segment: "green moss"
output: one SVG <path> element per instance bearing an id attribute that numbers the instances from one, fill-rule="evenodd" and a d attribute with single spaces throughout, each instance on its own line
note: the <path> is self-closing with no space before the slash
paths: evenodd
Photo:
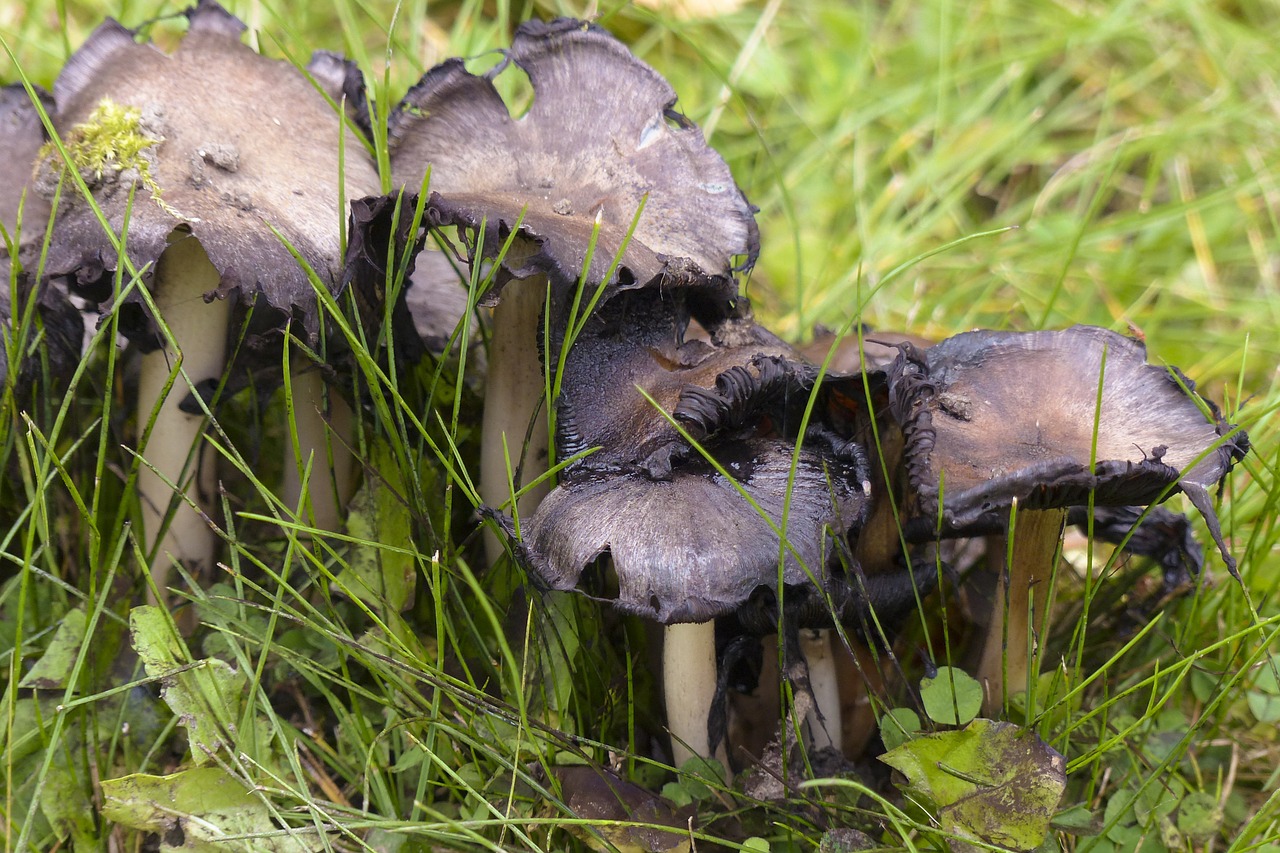
<path id="1" fill-rule="evenodd" d="M 63 142 L 68 157 L 88 184 L 98 184 L 109 174 L 135 170 L 142 185 L 162 209 L 176 217 L 181 215 L 161 198 L 161 189 L 151 172 L 151 160 L 146 152 L 164 139 L 144 129 L 140 112 L 137 108 L 118 104 L 108 98 L 103 98 L 86 121 L 73 127 L 66 135 Z M 46 143 L 41 152 L 43 158 L 54 154 L 53 143 Z"/>

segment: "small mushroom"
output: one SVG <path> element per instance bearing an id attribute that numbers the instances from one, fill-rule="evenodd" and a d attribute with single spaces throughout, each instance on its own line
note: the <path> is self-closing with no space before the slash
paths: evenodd
<path id="1" fill-rule="evenodd" d="M 796 453 L 803 411 L 817 378 L 817 369 L 796 359 L 776 338 L 748 322 L 731 321 L 709 342 L 683 339 L 687 318 L 681 296 L 644 291 L 616 296 L 587 322 L 565 361 L 558 421 L 562 454 L 599 447 L 563 471 L 560 484 L 524 523 L 519 552 L 535 577 L 552 589 L 571 590 L 588 583 L 587 568 L 610 556 L 618 587 L 614 607 L 666 624 L 663 679 L 677 763 L 693 755 L 710 755 L 709 712 L 717 684 L 713 620 L 742 606 L 756 590 L 784 585 L 826 587 L 840 563 L 839 542 L 861 523 L 867 500 L 867 465 L 862 450 L 813 419 Z M 674 429 L 668 416 L 682 423 L 717 464 L 713 465 Z"/>
<path id="2" fill-rule="evenodd" d="M 210 567 L 215 540 L 205 513 L 212 512 L 213 466 L 197 449 L 205 421 L 179 409 L 189 392 L 224 375 L 230 329 L 246 328 L 236 359 L 257 357 L 278 363 L 290 334 L 315 347 L 321 319 L 307 264 L 324 286 L 336 290 L 342 279 L 342 227 L 347 217 L 339 201 L 374 194 L 380 187 L 374 164 L 333 103 L 358 88 L 354 68 L 329 54 L 318 54 L 306 75 L 289 63 L 260 56 L 240 41 L 245 26 L 212 0 L 203 0 L 187 13 L 189 30 L 172 56 L 136 39 L 137 34 L 108 18 L 70 59 L 55 84 L 58 129 L 69 161 L 51 151 L 43 171 L 48 194 L 61 181 L 64 189 L 46 275 L 117 313 L 121 332 L 145 352 L 139 394 L 139 432 L 155 411 L 150 437 L 142 451 L 149 465 L 139 472 L 139 488 L 149 551 L 166 524 L 172 498 L 178 499 L 162 543 L 154 551 L 152 571 L 158 586 L 164 587 L 170 555 L 195 567 Z M 326 436 L 317 405 L 325 396 L 318 370 L 301 370 L 293 381 L 302 454 Z M 138 287 L 115 295 L 116 270 L 122 265 L 139 272 L 178 349 L 171 351 Z M 315 487 L 310 499 L 320 505 L 325 490 Z M 208 510 L 191 511 L 181 495 Z"/>
<path id="3" fill-rule="evenodd" d="M 494 507 L 511 502 L 507 452 L 525 451 L 511 466 L 519 472 L 517 491 L 542 477 L 548 462 L 548 429 L 539 425 L 539 410 L 545 414 L 546 378 L 540 367 L 538 323 L 546 304 L 554 306 L 548 323 L 554 329 L 566 323 L 575 285 L 583 285 L 585 310 L 599 286 L 606 300 L 614 291 L 645 287 L 676 288 L 693 284 L 732 297 L 735 256 L 749 266 L 758 250 L 753 210 L 735 184 L 724 162 L 706 143 L 697 128 L 675 110 L 676 94 L 663 78 L 602 29 L 582 21 L 563 19 L 521 25 L 501 64 L 485 77 L 469 73 L 460 59 L 449 60 L 426 73 L 391 117 L 389 138 L 395 183 L 416 191 L 430 169 L 428 215 L 435 226 L 457 226 L 466 241 L 472 264 L 500 263 L 485 302 L 495 306 L 488 364 L 482 457 L 481 498 Z M 514 118 L 490 79 L 513 64 L 528 75 L 534 97 L 526 115 Z M 513 509 L 528 515 L 546 489 L 534 489 Z"/>
<path id="4" fill-rule="evenodd" d="M 1247 451 L 1247 438 L 1223 420 L 1214 406 L 1194 393 L 1194 385 L 1174 369 L 1147 364 L 1142 343 L 1101 328 L 1078 326 L 1066 330 L 1023 333 L 980 331 L 954 336 L 922 352 L 907 346 L 889 371 L 890 405 L 904 433 L 906 467 L 916 503 L 906 533 L 913 540 L 957 534 L 1005 518 L 1011 545 L 1005 588 L 1009 647 L 1002 656 L 1003 622 L 993 623 L 981 672 L 988 685 L 988 710 L 1003 705 L 1003 684 L 1023 685 L 1028 677 L 1025 641 L 1028 609 L 1047 624 L 1046 598 L 1068 508 L 1083 506 L 1132 506 L 1159 502 L 1180 489 L 1202 515 L 1229 568 L 1235 570 L 1207 493 Z M 1000 660 L 1008 661 L 1007 681 L 1001 678 Z"/>

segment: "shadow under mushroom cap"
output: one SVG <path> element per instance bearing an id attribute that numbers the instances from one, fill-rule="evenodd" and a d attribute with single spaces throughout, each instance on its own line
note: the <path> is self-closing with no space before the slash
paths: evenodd
<path id="1" fill-rule="evenodd" d="M 715 280 L 729 291 L 734 256 L 751 266 L 759 250 L 754 211 L 734 182 L 726 164 L 706 143 L 700 131 L 674 110 L 676 95 L 668 83 L 605 31 L 581 21 L 561 19 L 547 23 L 534 21 L 521 25 L 505 58 L 527 72 L 535 94 L 528 114 L 514 119 L 489 78 L 468 73 L 461 59 L 449 60 L 427 73 L 396 110 L 389 125 L 395 182 L 416 191 L 428 166 L 431 170 L 430 212 L 438 224 L 457 225 L 474 232 L 487 219 L 486 243 L 476 254 L 492 259 L 517 221 L 536 249 L 506 260 L 508 269 L 517 278 L 544 272 L 559 281 L 576 281 L 582 272 L 596 221 L 601 227 L 588 278 L 602 282 L 643 204 L 643 209 L 612 283 L 624 288 L 643 286 L 661 277 L 666 284 Z"/>
<path id="2" fill-rule="evenodd" d="M 1026 509 L 1083 505 L 1092 498 L 1095 505 L 1131 505 L 1155 502 L 1179 488 L 1189 496 L 1220 540 L 1207 492 L 1247 450 L 1247 438 L 1222 420 L 1215 407 L 1194 394 L 1194 385 L 1174 370 L 1147 364 L 1142 343 L 1098 327 L 1076 326 L 1066 330 L 1023 333 L 980 331 L 954 336 L 922 352 L 906 348 L 890 370 L 890 402 L 907 438 L 906 456 L 911 483 L 922 499 L 919 516 L 936 518 L 935 506 L 942 493 L 944 523 L 958 529 L 977 523 L 983 515 L 1008 509 L 1015 499 Z"/>
<path id="3" fill-rule="evenodd" d="M 771 524 L 780 525 L 786 511 L 788 548 L 782 574 L 785 584 L 822 583 L 832 559 L 833 537 L 841 537 L 862 519 L 866 498 L 860 486 L 866 464 L 834 460 L 812 449 L 802 449 L 796 469 L 789 507 L 785 506 L 794 446 L 784 441 L 760 440 L 736 445 L 742 459 L 725 467 L 741 471 L 740 482 L 759 508 L 759 513 L 730 481 L 706 465 L 689 465 L 676 470 L 669 481 L 653 481 L 639 475 L 590 475 L 573 479 L 552 491 L 524 526 L 521 556 L 538 578 L 552 589 L 567 590 L 577 587 L 585 569 L 601 555 L 610 554 L 619 584 L 616 608 L 664 623 L 703 622 L 736 609 L 759 587 L 777 588 L 781 540 Z"/>
<path id="4" fill-rule="evenodd" d="M 356 135 L 342 128 L 341 116 L 316 86 L 336 101 L 361 88 L 355 68 L 330 54 L 318 54 L 309 70 L 316 83 L 290 63 L 261 56 L 240 41 L 245 25 L 210 0 L 202 0 L 189 14 L 189 30 L 172 56 L 135 40 L 135 33 L 109 18 L 69 60 L 55 84 L 58 130 L 68 142 L 88 132 L 106 104 L 138 150 L 131 162 L 107 162 L 103 168 L 77 164 L 113 230 L 121 232 L 131 189 L 135 188 L 126 249 L 136 268 L 155 262 L 176 228 L 190 229 L 221 276 L 218 296 L 236 293 L 244 303 L 259 300 L 256 312 L 297 317 L 313 338 L 316 331 L 315 296 L 308 275 L 282 241 L 287 241 L 328 287 L 337 290 L 342 274 L 340 197 L 356 198 L 380 191 L 376 170 Z M 91 206 L 67 183 L 47 271 L 94 301 L 108 301 L 118 258 Z M 121 312 L 122 330 L 144 346 L 155 346 L 154 330 L 137 297 L 131 296 Z M 62 166 L 55 151 L 44 165 L 43 191 L 51 194 Z M 340 169 L 339 140 L 345 132 L 346 157 Z"/>

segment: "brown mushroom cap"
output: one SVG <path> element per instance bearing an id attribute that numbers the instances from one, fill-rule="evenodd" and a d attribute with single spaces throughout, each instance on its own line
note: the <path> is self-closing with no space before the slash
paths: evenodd
<path id="1" fill-rule="evenodd" d="M 340 195 L 350 200 L 379 192 L 377 172 L 363 145 L 317 88 L 327 86 L 335 100 L 360 87 L 353 68 L 329 54 L 319 54 L 312 64 L 315 83 L 291 64 L 260 56 L 240 41 L 245 26 L 211 0 L 204 0 L 187 13 L 189 30 L 172 56 L 135 40 L 135 33 L 109 18 L 69 60 L 54 86 L 59 134 L 72 141 L 92 123 L 96 111 L 107 101 L 135 116 L 134 141 L 144 146 L 133 162 L 110 164 L 100 172 L 82 168 L 83 175 L 112 228 L 120 233 L 132 188 L 136 190 L 125 248 L 137 269 L 157 261 L 174 230 L 190 229 L 222 277 L 214 298 L 235 294 L 243 307 L 254 303 L 255 329 L 278 327 L 292 316 L 313 340 L 319 326 L 314 293 L 306 272 L 281 240 L 287 241 L 334 291 L 342 279 Z M 95 301 L 109 301 L 117 257 L 90 205 L 68 183 L 58 215 L 57 238 L 51 248 L 47 276 L 66 280 L 71 289 Z M 153 326 L 136 294 L 120 306 L 121 330 L 145 348 L 158 344 Z M 47 163 L 45 191 L 50 192 L 62 168 L 55 152 Z M 345 133 L 345 177 L 339 165 L 339 145 Z"/>
<path id="2" fill-rule="evenodd" d="M 667 82 L 605 31 L 582 21 L 561 19 L 547 23 L 532 21 L 519 27 L 505 58 L 527 72 L 535 94 L 528 114 L 514 119 L 489 78 L 468 74 L 461 59 L 449 60 L 427 73 L 405 98 L 390 120 L 392 166 L 396 182 L 416 191 L 427 168 L 431 170 L 429 211 L 438 224 L 457 225 L 475 234 L 487 219 L 485 245 L 474 250 L 477 257 L 493 258 L 522 215 L 521 232 L 533 244 L 505 258 L 506 270 L 517 279 L 544 272 L 562 283 L 580 278 L 596 221 L 601 227 L 588 278 L 601 283 L 643 203 L 643 210 L 612 283 L 625 290 L 655 282 L 713 284 L 731 292 L 734 257 L 743 257 L 748 267 L 758 254 L 758 234 L 752 210 L 720 157 L 706 143 L 699 130 L 673 109 L 677 96 Z"/>
<path id="3" fill-rule="evenodd" d="M 911 484 L 922 500 L 918 515 L 935 520 L 940 499 L 944 526 L 960 529 L 979 524 L 985 515 L 1006 512 L 1015 498 L 1024 509 L 1087 505 L 1139 505 L 1162 500 L 1174 490 L 1184 491 L 1207 520 L 1218 544 L 1225 550 L 1207 494 L 1247 449 L 1247 439 L 1222 420 L 1215 407 L 1194 393 L 1194 385 L 1175 370 L 1147 364 L 1142 343 L 1098 327 L 1077 326 L 1066 330 L 1023 333 L 980 331 L 954 336 L 922 352 L 908 348 L 889 371 L 891 404 L 906 436 L 906 455 Z"/>

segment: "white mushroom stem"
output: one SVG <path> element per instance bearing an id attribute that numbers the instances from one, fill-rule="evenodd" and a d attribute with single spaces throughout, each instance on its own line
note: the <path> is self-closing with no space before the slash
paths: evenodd
<path id="1" fill-rule="evenodd" d="M 816 630 L 805 629 L 800 631 L 801 650 L 806 662 L 814 706 L 806 719 L 809 729 L 812 747 L 816 750 L 832 747 L 840 750 L 842 743 L 841 706 L 836 661 L 832 646 L 831 631 L 826 629 Z"/>
<path id="2" fill-rule="evenodd" d="M 883 662 L 875 652 L 855 635 L 847 636 L 849 646 L 847 650 L 833 637 L 841 700 L 842 750 L 848 756 L 861 756 L 877 728 L 877 708 L 872 696 L 885 703 L 882 707 L 888 707 L 887 691 L 883 674 Z"/>
<path id="3" fill-rule="evenodd" d="M 540 320 L 548 285 L 545 276 L 511 282 L 504 288 L 501 301 L 494 310 L 483 421 L 480 496 L 486 505 L 525 517 L 532 513 L 549 489 L 544 484 L 522 495 L 514 509 L 510 505 L 512 486 L 508 472 L 513 476 L 519 471 L 515 491 L 546 473 L 549 462 L 549 436 L 546 408 L 543 404 L 545 381 L 539 351 Z M 496 537 L 486 536 L 486 553 L 491 564 L 503 554 L 502 547 Z M 529 425 L 536 411 L 539 423 L 530 434 Z"/>
<path id="4" fill-rule="evenodd" d="M 724 763 L 727 755 L 726 745 L 721 743 L 713 756 L 709 742 L 708 723 L 717 685 L 714 621 L 699 623 L 670 624 L 664 629 L 663 677 L 668 729 L 671 733 L 673 760 L 677 768 L 693 757 L 714 757 Z"/>
<path id="5" fill-rule="evenodd" d="M 282 500 L 290 510 L 301 507 L 300 520 L 322 531 L 336 531 L 340 528 L 342 507 L 351 499 L 356 461 L 351 450 L 354 439 L 354 414 L 340 394 L 328 393 L 321 371 L 305 366 L 292 372 L 290 384 L 297 441 L 285 461 Z M 303 476 L 310 464 L 306 505 L 302 504 Z"/>
<path id="6" fill-rule="evenodd" d="M 1066 517 L 1066 509 L 1016 512 L 1008 536 L 997 540 L 1002 548 L 999 560 L 1011 546 L 1007 572 L 1001 572 L 977 678 L 984 687 L 983 713 L 993 716 L 1003 709 L 1008 694 L 1022 692 L 1028 688 L 1028 678 L 1039 671 L 1039 647 L 1049 629 L 1048 602 L 1051 578 L 1060 549 Z"/>
<path id="7" fill-rule="evenodd" d="M 202 444 L 205 417 L 181 412 L 179 404 L 192 390 L 180 373 L 167 394 L 161 399 L 173 368 L 175 353 L 165 348 L 143 356 L 138 399 L 138 426 L 140 433 L 154 410 L 157 414 L 148 440 L 139 451 L 155 472 L 145 465 L 139 470 L 138 487 L 143 518 L 145 549 L 150 553 L 154 549 L 175 491 L 165 481 L 173 483 L 207 513 L 211 510 L 215 480 L 211 448 Z M 231 306 L 224 298 L 205 305 L 204 294 L 216 289 L 221 279 L 197 239 L 176 233 L 157 263 L 152 297 L 181 353 L 182 367 L 192 384 L 221 377 L 225 365 L 226 335 Z M 173 560 L 177 560 L 198 576 L 212 568 L 216 537 L 208 519 L 180 499 L 152 561 L 151 574 L 162 598 Z"/>

